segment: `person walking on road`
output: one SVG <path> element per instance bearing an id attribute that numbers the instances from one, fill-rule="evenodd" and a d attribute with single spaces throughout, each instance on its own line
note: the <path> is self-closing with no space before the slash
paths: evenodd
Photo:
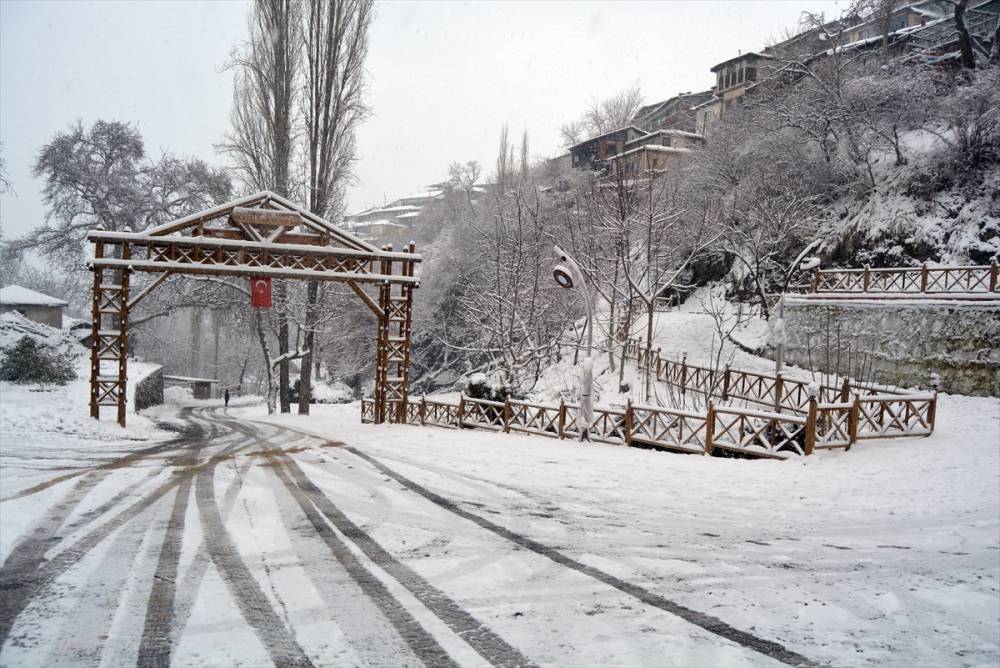
<path id="1" fill-rule="evenodd" d="M 224 402 L 226 407 L 228 407 L 228 405 L 230 397 L 230 393 L 228 389 L 227 388 L 224 392 Z"/>

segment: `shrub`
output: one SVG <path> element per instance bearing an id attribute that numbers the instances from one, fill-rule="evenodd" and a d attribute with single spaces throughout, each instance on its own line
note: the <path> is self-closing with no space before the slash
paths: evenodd
<path id="1" fill-rule="evenodd" d="M 52 383 L 62 385 L 76 378 L 72 357 L 68 354 L 59 353 L 41 346 L 29 336 L 23 336 L 14 346 L 3 349 L 0 359 L 0 380 L 9 381 L 21 384 L 34 383 Z"/>

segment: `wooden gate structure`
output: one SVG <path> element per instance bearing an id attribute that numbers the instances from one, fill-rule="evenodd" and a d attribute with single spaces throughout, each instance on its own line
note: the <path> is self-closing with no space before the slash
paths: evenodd
<path id="1" fill-rule="evenodd" d="M 270 191 L 264 191 L 137 233 L 94 230 L 87 235 L 94 252 L 90 265 L 93 275 L 91 374 L 91 416 L 99 420 L 101 407 L 116 407 L 118 424 L 126 426 L 128 313 L 148 294 L 172 275 L 184 274 L 232 277 L 263 277 L 347 283 L 377 317 L 374 422 L 405 422 L 410 358 L 413 290 L 419 286 L 414 267 L 421 259 L 412 242 L 401 252 L 393 252 L 391 245 L 379 249 Z M 134 295 L 130 294 L 131 273 L 139 271 L 157 275 Z M 374 299 L 364 287 L 378 288 Z"/>

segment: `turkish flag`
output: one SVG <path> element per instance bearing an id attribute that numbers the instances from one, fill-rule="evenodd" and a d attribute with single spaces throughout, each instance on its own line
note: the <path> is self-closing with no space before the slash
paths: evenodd
<path id="1" fill-rule="evenodd" d="M 252 306 L 256 308 L 272 308 L 272 294 L 271 290 L 272 284 L 270 277 L 258 277 L 250 277 L 251 301 Z"/>

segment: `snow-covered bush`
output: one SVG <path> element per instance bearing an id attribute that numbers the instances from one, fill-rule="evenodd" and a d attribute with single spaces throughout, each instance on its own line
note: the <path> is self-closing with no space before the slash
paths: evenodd
<path id="1" fill-rule="evenodd" d="M 33 383 L 56 384 L 63 385 L 76 378 L 72 356 L 49 349 L 41 345 L 29 336 L 24 336 L 13 346 L 4 348 L 0 357 L 0 380 L 22 384 Z"/>
<path id="2" fill-rule="evenodd" d="M 523 397 L 511 385 L 497 379 L 491 378 L 482 373 L 477 373 L 470 376 L 461 386 L 462 391 L 471 398 L 502 402 L 508 397 L 515 400 Z"/>

